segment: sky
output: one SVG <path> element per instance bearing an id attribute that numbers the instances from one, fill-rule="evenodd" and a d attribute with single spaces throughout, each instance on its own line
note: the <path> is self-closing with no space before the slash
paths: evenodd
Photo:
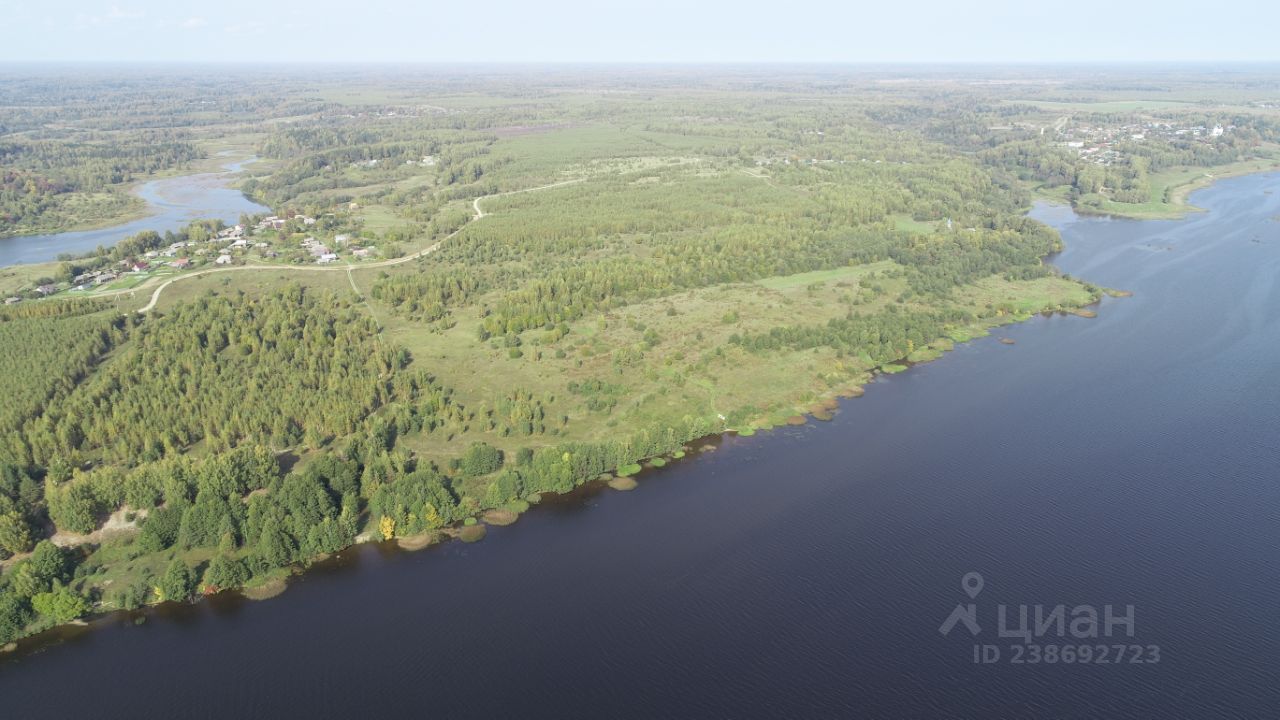
<path id="1" fill-rule="evenodd" d="M 1065 3 L 1030 0 L 772 0 L 655 0 L 612 2 L 603 0 L 219 0 L 0 0 L 0 62 L 88 61 L 177 63 L 194 62 L 624 62 L 705 63 L 726 62 L 885 63 L 916 62 L 1267 62 L 1280 60 L 1275 33 L 1280 21 L 1280 2 L 1263 0 L 1218 1 L 1074 0 Z"/>

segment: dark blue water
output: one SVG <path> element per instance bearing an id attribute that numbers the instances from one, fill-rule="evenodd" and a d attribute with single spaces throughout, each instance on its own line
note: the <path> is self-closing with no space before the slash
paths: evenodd
<path id="1" fill-rule="evenodd" d="M 245 163 L 231 163 L 224 166 L 225 172 L 200 174 L 155 180 L 145 183 L 135 193 L 147 202 L 149 215 L 144 218 L 103 229 L 0 238 L 0 266 L 47 262 L 64 253 L 79 255 L 95 250 L 99 246 L 111 246 L 130 236 L 146 230 L 153 230 L 162 234 L 167 231 L 178 231 L 196 219 L 217 219 L 234 224 L 242 213 L 270 212 L 268 208 L 251 201 L 240 192 L 227 186 L 233 174 L 239 171 Z"/>
<path id="2" fill-rule="evenodd" d="M 368 546 L 348 554 L 342 566 L 308 574 L 276 601 L 205 603 L 134 627 L 121 621 L 0 665 L 0 700 L 6 717 L 445 717 L 1268 718 L 1280 703 L 1280 396 L 1275 375 L 1280 350 L 1280 174 L 1226 180 L 1193 198 L 1210 211 L 1179 223 L 1076 219 L 1069 211 L 1039 207 L 1034 215 L 1061 228 L 1067 245 L 1056 264 L 1073 274 L 1136 294 L 1103 302 L 1098 319 L 1047 317 L 1003 330 L 1016 346 L 985 339 L 957 349 L 942 360 L 874 383 L 863 398 L 846 402 L 834 421 L 721 441 L 718 449 L 645 475 L 635 492 L 588 490 L 532 512 L 473 546 L 453 544 L 411 555 Z M 1159 664 L 973 664 L 974 642 L 1006 644 L 986 613 L 999 604 L 1134 605 L 1134 637 L 1109 641 L 1160 646 Z M 939 634 L 939 625 L 965 596 L 959 578 L 970 570 L 982 573 L 982 635 Z"/>

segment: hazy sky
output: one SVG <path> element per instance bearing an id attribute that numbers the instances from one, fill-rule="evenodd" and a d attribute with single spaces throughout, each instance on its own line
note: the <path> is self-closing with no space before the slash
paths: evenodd
<path id="1" fill-rule="evenodd" d="M 1133 0 L 896 0 L 864 1 L 653 0 L 617 2 L 577 0 L 231 0 L 0 0 L 0 61 L 419 61 L 423 62 L 534 61 L 742 62 L 747 61 L 851 62 L 950 61 L 1280 61 L 1280 1 L 1198 2 Z"/>

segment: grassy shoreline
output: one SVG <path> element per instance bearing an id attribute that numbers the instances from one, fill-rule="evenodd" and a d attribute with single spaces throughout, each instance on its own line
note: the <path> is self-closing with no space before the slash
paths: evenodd
<path id="1" fill-rule="evenodd" d="M 1138 220 L 1178 220 L 1204 210 L 1187 202 L 1190 194 L 1211 186 L 1219 180 L 1280 170 L 1280 159 L 1269 157 L 1251 159 L 1218 166 L 1177 168 L 1155 176 L 1163 180 L 1161 184 L 1153 184 L 1151 201 L 1143 204 L 1131 204 L 1108 201 L 1100 208 L 1070 200 L 1064 188 L 1035 188 L 1032 193 L 1039 199 L 1056 203 L 1069 204 L 1076 213 L 1083 216 Z"/>
<path id="2" fill-rule="evenodd" d="M 635 475 L 663 471 L 676 461 L 697 456 L 689 448 L 733 434 L 748 437 L 780 426 L 805 424 L 811 419 L 829 422 L 836 413 L 847 409 L 847 403 L 863 395 L 867 386 L 880 375 L 909 371 L 913 367 L 943 358 L 956 345 L 989 336 L 993 329 L 1053 314 L 1071 314 L 1090 318 L 1097 314 L 1083 309 L 1097 304 L 1104 293 L 1100 290 L 1099 295 L 1072 307 L 1061 306 L 998 316 L 955 328 L 948 337 L 940 338 L 898 362 L 884 364 L 858 373 L 852 382 L 830 388 L 829 392 L 819 397 L 795 397 L 777 404 L 773 411 L 753 416 L 738 429 L 726 428 L 683 443 L 680 449 L 640 460 L 632 466 L 612 468 L 604 475 L 580 479 L 574 489 L 593 483 L 605 485 L 615 490 L 628 491 L 638 487 Z M 444 529 L 402 538 L 376 539 L 376 530 L 369 526 L 349 545 L 337 552 L 346 552 L 367 542 L 376 542 L 408 552 L 414 552 L 448 541 L 471 543 L 483 540 L 488 527 L 511 525 L 532 506 L 524 502 L 519 508 L 506 507 L 482 509 Z M 320 555 L 251 580 L 245 586 L 221 588 L 215 593 L 230 592 L 251 600 L 268 600 L 286 592 L 289 577 L 306 571 L 316 563 L 329 559 L 332 555 Z M 16 640 L 18 650 L 35 650 L 54 640 L 59 628 L 96 622 L 123 609 L 99 605 L 84 618 L 66 624 L 43 627 L 37 632 Z M 164 602 L 144 604 L 134 612 L 149 613 Z M 199 602 L 210 595 L 199 594 L 193 602 Z"/>

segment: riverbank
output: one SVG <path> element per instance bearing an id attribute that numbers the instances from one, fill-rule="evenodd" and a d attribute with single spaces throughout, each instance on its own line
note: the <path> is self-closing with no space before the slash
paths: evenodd
<path id="1" fill-rule="evenodd" d="M 987 341 L 952 352 L 947 361 L 889 378 L 831 421 L 712 442 L 718 449 L 640 476 L 640 489 L 627 494 L 585 486 L 473 545 L 446 543 L 414 554 L 371 543 L 314 566 L 278 601 L 251 604 L 227 594 L 196 605 L 154 609 L 141 627 L 124 614 L 36 655 L 4 662 L 0 681 L 10 713 L 31 719 L 85 715 L 104 697 L 147 678 L 148 690 L 131 696 L 131 713 L 177 717 L 195 707 L 230 716 L 404 714 L 426 706 L 448 716 L 501 715 L 518 706 L 539 717 L 658 717 L 694 713 L 751 718 L 797 711 L 823 716 L 932 717 L 941 706 L 962 717 L 1011 717 L 1033 706 L 1043 714 L 1109 717 L 1266 717 L 1279 691 L 1266 681 L 1280 647 L 1267 549 L 1278 531 L 1274 397 L 1265 391 L 1278 338 L 1276 308 L 1263 303 L 1280 259 L 1273 233 L 1262 246 L 1231 229 L 1273 227 L 1280 187 L 1239 182 L 1236 195 L 1194 196 L 1216 210 L 1176 226 L 1084 219 L 1040 207 L 1037 216 L 1065 218 L 1062 269 L 1135 292 L 1132 301 L 1107 301 L 1097 321 L 1055 316 L 1007 328 L 1013 348 Z M 987 580 L 977 605 L 991 619 L 998 603 L 1133 603 L 1134 642 L 1163 648 L 1163 663 L 1098 667 L 974 665 L 969 633 L 938 634 L 938 625 L 956 604 L 970 602 L 958 580 L 972 570 Z M 350 671 L 345 683 L 315 683 L 334 667 Z M 1179 248 L 1171 253 L 1146 249 L 1154 237 Z M 1247 318 L 1245 333 L 1221 319 Z M 73 677 L 81 692 L 57 693 Z M 564 693 L 565 676 L 582 690 Z"/>
<path id="2" fill-rule="evenodd" d="M 887 260 L 762 279 L 756 282 L 723 284 L 631 304 L 626 310 L 630 323 L 606 319 L 603 327 L 591 319 L 576 321 L 569 334 L 600 346 L 632 348 L 643 341 L 654 372 L 632 373 L 624 400 L 636 414 L 613 416 L 607 423 L 581 422 L 556 433 L 556 442 L 609 442 L 627 438 L 628 429 L 678 426 L 682 415 L 709 420 L 698 429 L 734 427 L 746 434 L 776 426 L 802 424 L 807 416 L 830 421 L 836 396 L 858 396 L 872 380 L 938 358 L 960 343 L 988 334 L 992 328 L 1096 303 L 1099 293 L 1078 282 L 1051 275 L 1018 281 L 997 274 L 957 288 L 945 297 L 911 295 L 905 268 Z M 419 323 L 398 315 L 387 322 L 386 334 L 464 393 L 475 393 L 466 376 L 512 376 L 533 393 L 574 394 L 573 388 L 549 386 L 547 378 L 560 383 L 577 372 L 606 377 L 612 362 L 604 352 L 539 357 L 540 365 L 475 344 L 474 327 L 462 322 L 442 333 L 429 332 Z M 831 347 L 751 349 L 732 339 L 742 333 L 761 333 L 802 320 L 817 327 L 846 316 L 857 292 L 858 312 L 890 315 L 905 312 L 954 311 L 951 317 L 971 318 L 916 346 L 902 337 L 895 359 L 879 363 L 864 353 L 853 357 Z M 461 452 L 465 440 L 422 433 L 403 437 L 404 449 L 443 465 Z M 215 291 L 235 294 L 246 289 L 240 282 L 252 270 L 322 270 L 342 280 L 353 279 L 346 267 L 280 266 L 218 268 L 228 281 Z M 653 468 L 663 465 L 698 437 L 670 438 L 661 454 L 636 459 Z M 461 478 L 458 495 L 483 499 L 490 477 Z M 715 365 L 686 376 L 684 359 L 696 357 L 718 347 Z M 431 252 L 460 228 L 414 256 L 364 265 L 362 270 L 401 264 Z M 215 272 L 199 271 L 169 278 L 157 288 L 143 309 L 154 308 L 164 288 L 178 280 Z M 90 579 L 91 589 L 99 592 L 116 579 L 109 569 Z M 472 200 L 473 222 L 491 216 L 481 204 L 489 195 Z M 465 523 L 455 532 L 476 541 L 483 529 L 467 530 Z M 500 195 L 565 186 L 581 181 L 570 180 Z M 209 559 L 207 553 L 182 559 L 200 565 Z M 572 479 L 580 485 L 594 479 L 588 476 Z M 502 449 L 512 455 L 519 448 L 506 445 Z"/>
<path id="3" fill-rule="evenodd" d="M 993 328 L 1096 303 L 1098 293 L 1077 282 L 1051 275 L 1018 282 L 996 275 L 956 289 L 946 306 L 966 312 L 973 322 L 959 323 L 921 347 L 906 346 L 905 355 L 887 363 L 845 356 L 831 348 L 750 351 L 730 339 L 740 331 L 766 332 L 768 327 L 795 322 L 797 317 L 816 324 L 843 317 L 851 288 L 860 289 L 860 308 L 869 312 L 936 309 L 926 297 L 906 302 L 907 282 L 900 267 L 889 261 L 865 264 L 693 290 L 683 295 L 636 303 L 628 309 L 634 323 L 615 323 L 603 332 L 586 320 L 577 323 L 571 334 L 622 348 L 634 344 L 641 323 L 670 344 L 649 343 L 656 363 L 663 353 L 673 358 L 693 357 L 711 347 L 721 347 L 725 363 L 717 366 L 704 386 L 701 376 L 678 382 L 665 373 L 648 378 L 628 390 L 632 402 L 662 397 L 662 407 L 628 418 L 621 428 L 672 427 L 684 415 L 710 419 L 701 429 L 733 427 L 746 434 L 780 425 L 794 425 L 808 417 L 831 421 L 838 396 L 860 396 L 872 380 L 941 357 L 959 343 L 987 335 Z M 528 362 L 513 370 L 509 353 L 491 354 L 474 344 L 474 331 L 464 324 L 442 337 L 398 316 L 386 328 L 389 338 L 406 341 L 412 356 L 429 362 L 436 372 L 459 379 L 465 374 L 445 357 L 455 349 L 464 353 L 453 360 L 484 376 L 527 372 Z M 324 271 L 345 283 L 350 271 L 343 267 L 284 266 L 238 267 L 215 270 L 233 282 L 219 285 L 215 291 L 235 294 L 248 289 L 240 282 L 254 270 L 295 270 Z M 403 438 L 405 448 L 441 464 L 460 452 L 461 441 L 418 434 Z M 573 432 L 558 433 L 557 442 L 609 442 L 625 437 L 626 429 L 615 430 L 616 419 L 608 424 L 579 423 Z M 653 470 L 687 452 L 687 445 L 698 437 L 673 438 L 661 454 L 639 458 L 634 470 L 639 473 L 641 463 Z M 85 586 L 96 593 L 123 579 L 104 566 Z M 458 494 L 481 499 L 490 477 L 464 480 Z M 465 521 L 452 529 L 464 541 L 480 540 L 484 525 Z M 460 229 L 413 256 L 365 265 L 367 270 L 406 262 L 431 252 Z M 155 290 L 144 309 L 154 308 L 164 288 L 175 281 L 213 273 L 201 271 L 171 277 Z M 487 196 L 472 200 L 473 222 L 491 216 L 480 204 Z M 207 551 L 182 558 L 198 567 L 210 559 Z M 546 357 L 544 364 L 557 360 L 583 368 L 575 359 Z M 365 515 L 362 535 L 369 538 L 371 518 Z M 529 189 L 556 188 L 579 181 L 572 180 Z M 590 483 L 595 475 L 572 479 L 578 485 Z M 565 391 L 529 384 L 536 392 Z M 724 322 L 726 312 L 733 313 L 734 323 Z M 432 447 L 432 443 L 448 442 L 449 447 Z"/>
<path id="4" fill-rule="evenodd" d="M 226 154 L 208 159 L 198 172 L 190 173 L 192 166 L 157 174 L 130 186 L 126 195 L 136 201 L 131 211 L 82 223 L 64 230 L 31 232 L 0 237 L 0 268 L 17 265 L 55 264 L 59 254 L 80 255 L 103 246 L 112 246 L 127 237 L 148 230 L 160 233 L 179 230 L 195 219 L 214 218 L 233 223 L 241 214 L 261 212 L 269 210 L 250 200 L 234 187 L 244 166 L 256 160 L 252 155 Z"/>
<path id="5" fill-rule="evenodd" d="M 266 164 L 255 155 L 254 145 L 261 139 L 261 135 L 209 138 L 199 143 L 205 156 L 190 161 L 181 166 L 169 167 L 95 193 L 68 193 L 65 198 L 68 203 L 83 205 L 96 199 L 114 198 L 118 199 L 114 204 L 128 204 L 117 212 L 89 211 L 90 217 L 71 223 L 49 224 L 0 231 L 0 240 L 92 231 L 109 231 L 117 226 L 136 223 L 154 216 L 157 212 L 143 195 L 146 187 L 157 182 L 185 177 L 225 174 L 238 174 L 249 164 Z M 239 185 L 238 181 L 231 186 L 234 190 Z"/>
<path id="6" fill-rule="evenodd" d="M 847 382 L 834 384 L 822 395 L 805 394 L 781 401 L 767 393 L 761 396 L 761 403 L 773 409 L 756 415 L 733 412 L 746 419 L 737 427 L 675 444 L 662 453 L 641 458 L 632 466 L 607 470 L 627 477 L 614 478 L 609 474 L 575 478 L 576 487 L 593 485 L 623 490 L 635 489 L 639 480 L 670 469 L 675 462 L 699 455 L 695 450 L 714 447 L 719 440 L 730 435 L 752 436 L 776 427 L 801 425 L 809 418 L 830 422 L 842 407 L 841 401 L 864 396 L 868 387 L 880 376 L 896 374 L 942 357 L 961 343 L 987 336 L 992 329 L 1026 321 L 1039 315 L 1068 314 L 1073 310 L 1058 306 L 1037 311 L 1003 314 L 954 328 L 951 333 L 896 361 L 854 371 Z M 512 502 L 498 508 L 483 509 L 439 532 L 405 537 L 381 537 L 370 515 L 364 514 L 362 532 L 354 545 L 374 541 L 408 551 L 420 550 L 444 539 L 455 539 L 464 543 L 478 542 L 485 537 L 486 526 L 505 526 L 514 523 L 519 516 L 530 509 L 531 499 Z M 272 572 L 268 578 L 255 578 L 244 588 L 219 588 L 218 593 L 230 593 L 254 600 L 265 600 L 285 592 L 288 575 L 304 572 L 312 565 L 327 559 L 329 555 L 321 555 L 295 566 Z M 63 637 L 56 627 L 42 630 L 19 641 L 19 650 L 35 650 Z M 95 609 L 94 617 L 118 612 L 121 608 L 100 604 Z M 99 584 L 116 582 L 116 578 L 104 568 L 105 572 L 93 581 Z M 1097 303 L 1098 296 L 1081 297 L 1083 304 Z"/>
<path id="7" fill-rule="evenodd" d="M 115 226 L 144 220 L 152 215 L 146 202 L 136 192 L 154 177 L 131 184 L 126 188 L 94 193 L 74 194 L 66 200 L 70 204 L 83 205 L 106 201 L 110 203 L 109 207 L 92 209 L 87 212 L 91 217 L 74 222 L 63 222 L 26 226 L 0 231 L 0 240 L 18 239 L 26 237 L 73 232 L 79 232 L 108 229 Z"/>
<path id="8" fill-rule="evenodd" d="M 1033 194 L 1038 198 L 1049 202 L 1068 204 L 1081 216 L 1106 217 L 1135 220 L 1177 220 L 1204 210 L 1187 202 L 1191 193 L 1211 186 L 1214 182 L 1229 178 L 1269 172 L 1280 168 L 1280 158 L 1272 156 L 1255 158 L 1217 166 L 1179 168 L 1151 175 L 1152 198 L 1149 202 L 1140 204 L 1104 201 L 1098 206 L 1070 201 L 1065 187 L 1053 188 L 1036 188 Z"/>

